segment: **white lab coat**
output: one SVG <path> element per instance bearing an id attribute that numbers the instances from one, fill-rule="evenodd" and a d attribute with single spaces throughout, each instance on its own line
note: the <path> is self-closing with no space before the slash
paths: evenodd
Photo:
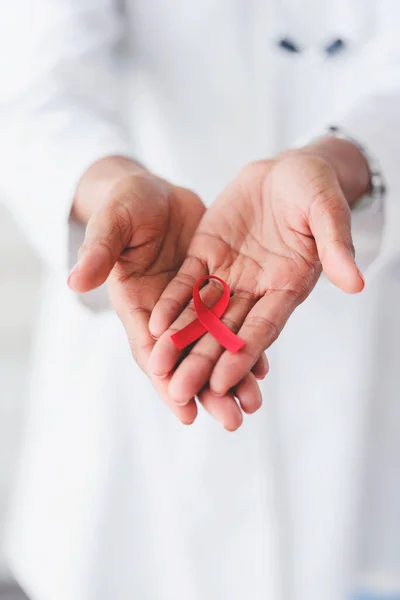
<path id="1" fill-rule="evenodd" d="M 2 39 L 8 51 L 4 61 L 0 108 L 1 194 L 48 267 L 37 331 L 25 441 L 12 506 L 7 550 L 14 573 L 33 600 L 264 600 L 336 600 L 349 598 L 364 577 L 369 577 L 359 550 L 359 518 L 364 501 L 363 467 L 373 461 L 379 474 L 385 465 L 387 489 L 373 501 L 380 511 L 393 516 L 386 529 L 400 522 L 400 497 L 393 448 L 399 448 L 400 422 L 398 356 L 400 352 L 400 235 L 400 45 L 398 41 L 400 7 L 396 0 L 285 0 L 133 0 L 122 5 L 114 0 L 15 0 L 2 7 Z M 84 231 L 68 219 L 77 179 L 93 161 L 108 154 L 130 154 L 173 182 L 191 186 L 209 203 L 242 165 L 322 132 L 328 124 L 340 125 L 378 157 L 389 188 L 383 206 L 375 202 L 354 211 L 353 227 L 358 258 L 367 280 L 365 293 L 348 298 L 322 278 L 312 295 L 296 312 L 269 354 L 271 370 L 264 386 L 264 408 L 232 436 L 202 411 L 195 425 L 185 428 L 166 410 L 131 357 L 122 327 L 108 305 L 104 290 L 79 298 L 67 289 L 65 280 Z M 294 54 L 279 48 L 276 41 L 288 36 L 303 50 Z M 338 37 L 346 42 L 344 49 L 329 57 L 323 49 Z M 368 569 L 384 572 L 388 561 L 378 559 Z"/>

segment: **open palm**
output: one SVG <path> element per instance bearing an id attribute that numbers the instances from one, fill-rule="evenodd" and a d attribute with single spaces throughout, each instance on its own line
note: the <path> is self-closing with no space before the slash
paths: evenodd
<path id="1" fill-rule="evenodd" d="M 166 289 L 154 310 L 150 322 L 150 330 L 159 339 L 150 357 L 150 369 L 159 376 L 174 372 L 169 383 L 168 394 L 179 404 L 183 405 L 199 391 L 204 395 L 207 385 L 227 406 L 237 395 L 237 386 L 250 371 L 260 355 L 277 337 L 295 307 L 306 298 L 316 283 L 322 268 L 334 284 L 349 293 L 361 291 L 363 280 L 355 264 L 350 231 L 350 211 L 333 170 L 322 160 L 290 153 L 283 160 L 254 163 L 243 170 L 238 177 L 221 195 L 204 216 L 194 236 L 182 268 Z M 236 355 L 226 351 L 208 333 L 198 341 L 184 359 L 171 340 L 171 334 L 180 329 L 196 317 L 190 301 L 194 281 L 206 274 L 216 275 L 225 280 L 232 291 L 230 304 L 222 320 L 247 343 Z M 218 284 L 211 280 L 202 293 L 203 300 L 211 307 L 221 295 Z M 259 395 L 248 385 L 245 403 L 241 402 L 243 410 L 250 412 L 259 406 Z"/>
<path id="2" fill-rule="evenodd" d="M 161 378 L 151 374 L 148 369 L 148 360 L 155 341 L 149 330 L 149 320 L 152 311 L 167 285 L 177 274 L 185 258 L 194 233 L 206 209 L 197 195 L 187 189 L 172 185 L 148 173 L 123 177 L 114 188 L 104 204 L 92 214 L 87 227 L 85 241 L 79 253 L 80 260 L 69 281 L 71 287 L 78 292 L 84 292 L 99 286 L 107 279 L 111 301 L 126 330 L 133 355 L 138 364 L 150 377 L 161 399 L 186 424 L 192 423 L 197 416 L 197 407 L 194 399 L 189 400 L 185 406 L 181 407 L 171 400 L 168 393 L 168 386 L 172 375 Z M 206 401 L 205 406 L 210 413 L 229 427 L 233 419 L 236 423 L 240 417 L 235 410 L 231 418 Z M 253 370 L 256 376 L 266 375 L 265 358 L 261 357 Z"/>
<path id="3" fill-rule="evenodd" d="M 150 314 L 168 283 L 177 273 L 185 257 L 191 240 L 205 210 L 204 206 L 198 196 L 186 189 L 174 186 L 149 174 L 125 176 L 113 190 L 106 203 L 93 214 L 88 223 L 84 244 L 80 250 L 79 266 L 73 272 L 70 278 L 70 285 L 75 291 L 84 292 L 99 286 L 107 279 L 111 301 L 126 330 L 133 355 L 144 371 L 155 340 L 150 335 L 148 325 Z M 190 403 L 185 407 L 179 407 L 170 401 L 166 390 L 168 381 L 157 378 L 152 379 L 160 396 L 183 422 L 190 423 L 194 420 L 197 410 L 195 403 Z"/>

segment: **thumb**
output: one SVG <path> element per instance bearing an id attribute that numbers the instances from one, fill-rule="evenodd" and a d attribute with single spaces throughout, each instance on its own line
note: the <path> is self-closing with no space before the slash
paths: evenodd
<path id="1" fill-rule="evenodd" d="M 309 218 L 310 227 L 316 243 L 319 257 L 324 273 L 333 284 L 347 293 L 356 293 L 362 291 L 365 284 L 364 279 L 355 262 L 355 254 L 351 231 L 351 215 L 348 203 L 334 174 L 332 174 L 331 179 L 326 181 L 314 194 L 314 199 L 310 207 Z"/>
<path id="2" fill-rule="evenodd" d="M 70 273 L 67 283 L 74 292 L 83 293 L 94 289 L 103 284 L 106 280 L 124 248 L 128 245 L 132 235 L 132 225 L 126 211 L 121 212 L 116 205 L 109 205 L 91 215 L 87 225 L 84 242 L 78 253 L 79 260 Z"/>

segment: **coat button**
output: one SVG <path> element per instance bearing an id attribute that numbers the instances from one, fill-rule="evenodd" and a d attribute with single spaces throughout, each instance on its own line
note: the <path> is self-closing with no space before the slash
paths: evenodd
<path id="1" fill-rule="evenodd" d="M 292 40 L 288 38 L 283 38 L 279 40 L 278 40 L 277 44 L 281 49 L 291 53 L 299 53 L 301 50 L 299 46 Z"/>
<path id="2" fill-rule="evenodd" d="M 346 46 L 346 44 L 343 39 L 339 38 L 337 38 L 325 47 L 325 52 L 330 56 L 336 55 L 344 50 Z"/>

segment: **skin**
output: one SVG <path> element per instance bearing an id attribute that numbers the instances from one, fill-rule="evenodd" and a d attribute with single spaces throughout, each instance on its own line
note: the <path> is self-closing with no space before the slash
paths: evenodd
<path id="1" fill-rule="evenodd" d="M 69 277 L 70 287 L 80 293 L 98 286 L 107 279 L 112 303 L 125 327 L 134 357 L 151 379 L 161 398 L 183 423 L 191 423 L 197 416 L 196 395 L 207 411 L 232 432 L 243 422 L 242 412 L 253 413 L 261 406 L 262 399 L 257 381 L 266 375 L 269 366 L 263 353 L 276 339 L 292 312 L 312 291 L 322 270 L 335 286 L 350 294 L 363 290 L 364 281 L 355 263 L 351 235 L 349 206 L 369 188 L 368 168 L 360 152 L 347 141 L 325 138 L 303 149 L 284 153 L 273 159 L 250 164 L 241 171 L 206 212 L 199 198 L 192 192 L 161 180 L 128 159 L 112 157 L 99 162 L 86 172 L 76 193 L 74 217 L 88 223 L 85 242 L 80 252 L 80 261 Z M 194 281 L 207 273 L 217 275 L 227 282 L 232 292 L 231 302 L 222 320 L 247 343 L 237 354 L 228 353 L 207 333 L 188 352 L 178 352 L 169 337 L 195 318 L 191 298 Z M 211 307 L 221 295 L 218 284 L 211 282 L 202 289 L 203 300 Z"/>
<path id="2" fill-rule="evenodd" d="M 68 282 L 73 291 L 83 293 L 93 289 L 107 281 L 111 301 L 126 330 L 128 339 L 133 356 L 139 365 L 150 377 L 161 399 L 184 424 L 191 424 L 197 416 L 197 406 L 193 397 L 181 408 L 169 397 L 168 388 L 172 375 L 158 377 L 148 370 L 148 360 L 156 341 L 150 333 L 148 325 L 151 313 L 166 286 L 177 274 L 186 256 L 190 242 L 206 210 L 198 196 L 189 190 L 172 185 L 148 172 L 144 168 L 130 160 L 122 157 L 109 157 L 98 162 L 85 173 L 77 189 L 73 210 L 73 217 L 87 225 L 84 243 L 79 251 L 79 261 L 70 274 Z M 206 410 L 229 430 L 235 430 L 242 422 L 242 415 L 237 404 L 225 406 L 207 389 L 198 396 Z M 239 397 L 243 394 L 244 405 L 249 391 L 262 400 L 255 377 L 263 378 L 267 371 L 267 360 L 262 355 L 251 373 L 246 374 L 238 388 Z"/>

